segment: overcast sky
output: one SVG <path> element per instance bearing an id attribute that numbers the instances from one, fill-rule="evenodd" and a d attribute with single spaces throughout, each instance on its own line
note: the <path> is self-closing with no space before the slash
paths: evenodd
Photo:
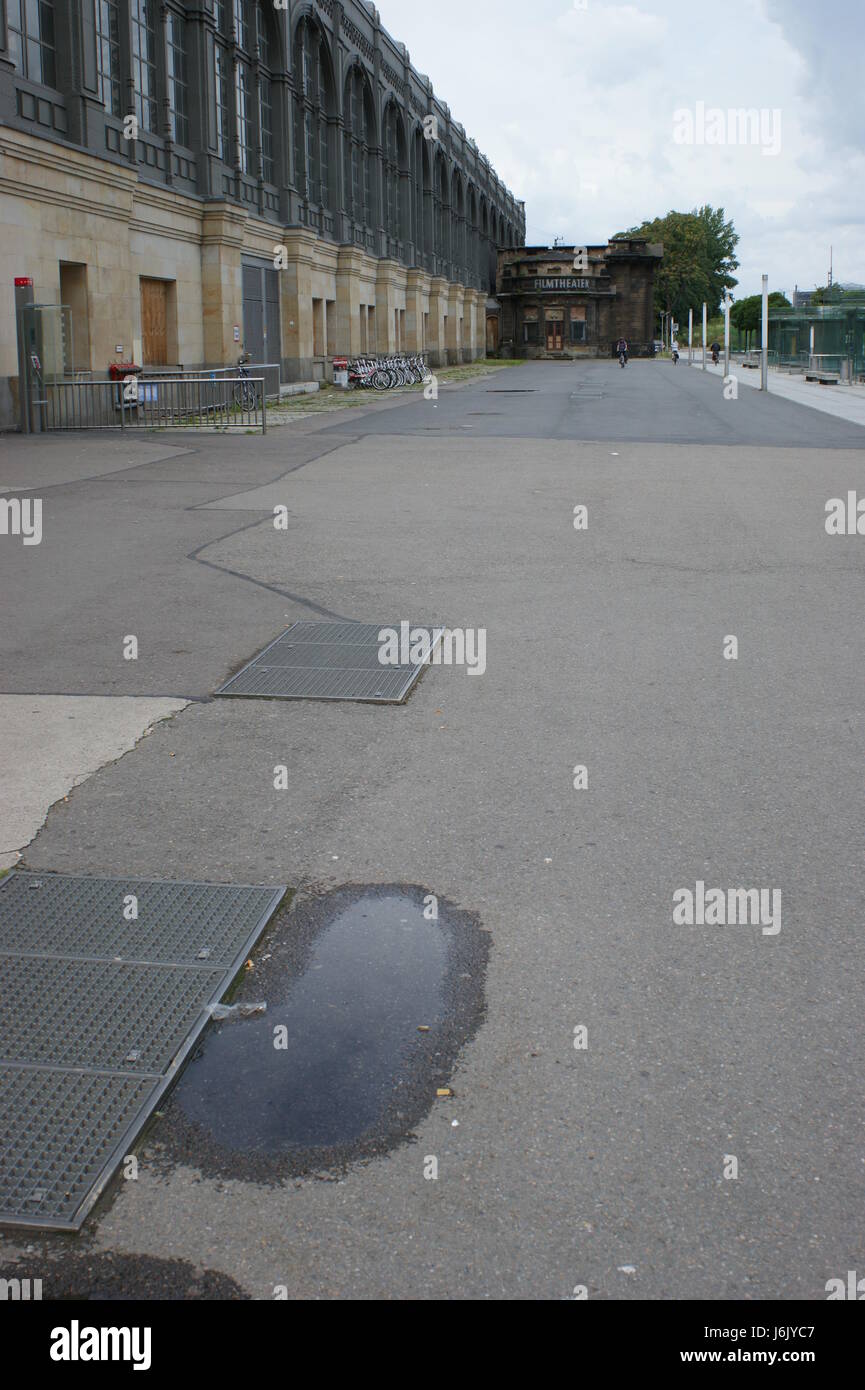
<path id="1" fill-rule="evenodd" d="M 810 288 L 825 281 L 833 244 L 835 280 L 865 282 L 865 0 L 699 0 L 633 0 L 377 0 L 384 26 L 408 47 L 412 58 L 526 208 L 528 243 L 550 245 L 556 235 L 576 244 L 603 243 L 616 232 L 674 209 L 685 212 L 704 203 L 724 207 L 740 235 L 737 298 L 758 291 L 765 270 L 774 289 Z M 713 139 L 711 109 L 755 108 L 766 112 L 763 144 L 683 143 L 689 132 L 680 111 L 692 112 L 697 141 L 697 103 L 706 109 L 706 139 Z"/>

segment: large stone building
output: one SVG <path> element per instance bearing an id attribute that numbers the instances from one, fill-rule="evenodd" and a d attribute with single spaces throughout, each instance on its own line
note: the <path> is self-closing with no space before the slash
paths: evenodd
<path id="1" fill-rule="evenodd" d="M 616 341 L 622 336 L 628 340 L 633 356 L 654 355 L 654 276 L 664 248 L 637 238 L 615 238 L 605 246 L 577 247 L 529 247 L 507 248 L 500 250 L 496 302 L 488 307 L 488 350 L 506 356 L 541 358 L 596 357 L 614 354 Z"/>
<path id="2" fill-rule="evenodd" d="M 119 355 L 153 367 L 201 368 L 232 363 L 244 345 L 256 362 L 280 362 L 284 380 L 322 378 L 332 355 L 424 349 L 434 365 L 484 354 L 487 295 L 494 291 L 498 249 L 524 243 L 524 211 L 400 45 L 383 29 L 377 9 L 357 0 L 0 0 L 0 311 L 3 325 L 0 367 L 0 423 L 11 423 L 17 388 L 13 279 L 31 276 L 37 302 L 71 307 L 73 370 L 102 377 Z"/>

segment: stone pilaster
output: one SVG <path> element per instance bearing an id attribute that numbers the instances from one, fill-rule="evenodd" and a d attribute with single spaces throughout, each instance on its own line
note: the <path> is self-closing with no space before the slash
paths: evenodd
<path id="1" fill-rule="evenodd" d="M 428 344 L 429 362 L 431 366 L 442 366 L 447 364 L 446 329 L 446 321 L 448 317 L 448 300 L 449 282 L 441 277 L 435 277 L 430 280 L 429 311 L 429 333 Z"/>
<path id="2" fill-rule="evenodd" d="M 460 364 L 463 360 L 463 340 L 465 333 L 465 325 L 461 323 L 465 316 L 465 286 L 451 282 L 448 286 L 448 316 L 445 348 L 448 365 Z"/>
<path id="3" fill-rule="evenodd" d="M 406 345 L 409 353 L 420 353 L 426 350 L 423 337 L 425 304 L 428 300 L 430 283 L 430 278 L 426 272 L 414 267 L 407 272 L 406 285 Z"/>
<path id="4" fill-rule="evenodd" d="M 288 360 L 288 380 L 312 380 L 315 376 L 315 339 L 313 315 L 313 274 L 317 266 L 316 251 L 318 242 L 314 233 L 305 229 L 291 228 L 284 233 L 283 240 L 287 255 L 287 266 L 280 273 L 280 300 L 282 324 L 282 345 L 283 357 Z"/>
<path id="5" fill-rule="evenodd" d="M 337 311 L 337 353 L 351 357 L 357 357 L 362 351 L 359 314 L 361 301 L 360 292 L 360 274 L 366 258 L 361 249 L 345 244 L 339 251 L 336 279 Z"/>
<path id="6" fill-rule="evenodd" d="M 376 280 L 376 351 L 380 354 L 391 354 L 398 351 L 394 314 L 402 305 L 402 288 L 404 284 L 405 271 L 397 262 L 389 260 L 378 261 Z"/>
<path id="7" fill-rule="evenodd" d="M 485 297 L 481 297 L 479 291 L 473 288 L 465 289 L 464 304 L 465 338 L 464 349 L 464 360 L 473 361 L 485 355 Z"/>
<path id="8" fill-rule="evenodd" d="M 234 364 L 240 352 L 240 345 L 234 341 L 234 326 L 240 326 L 242 342 L 243 308 L 242 285 L 242 249 L 247 218 L 245 213 L 234 205 L 224 203 L 207 206 L 203 212 L 201 257 L 202 279 L 203 343 L 205 364 L 214 366 Z"/>

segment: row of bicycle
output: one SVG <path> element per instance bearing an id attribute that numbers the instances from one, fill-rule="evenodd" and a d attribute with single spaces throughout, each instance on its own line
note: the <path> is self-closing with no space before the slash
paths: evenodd
<path id="1" fill-rule="evenodd" d="M 433 378 L 423 356 L 396 355 L 378 358 L 362 357 L 348 362 L 348 385 L 363 389 L 387 390 L 402 386 L 427 383 Z"/>

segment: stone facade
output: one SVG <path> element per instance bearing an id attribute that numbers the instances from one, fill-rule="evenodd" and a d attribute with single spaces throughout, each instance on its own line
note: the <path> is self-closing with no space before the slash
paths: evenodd
<path id="1" fill-rule="evenodd" d="M 498 248 L 523 244 L 525 212 L 382 23 L 376 9 L 362 0 L 222 0 L 45 0 L 39 8 L 0 0 L 0 308 L 4 324 L 0 354 L 0 426 L 12 424 L 17 386 L 13 278 L 31 276 L 37 303 L 70 305 L 76 370 L 101 380 L 118 353 L 149 366 L 194 370 L 233 363 L 245 346 L 257 361 L 279 361 L 283 380 L 325 378 L 333 355 L 422 350 L 434 366 L 484 355 L 487 296 L 494 290 Z M 154 335 L 141 284 L 146 282 L 162 319 Z"/>
<path id="2" fill-rule="evenodd" d="M 616 341 L 624 336 L 635 356 L 654 356 L 654 274 L 664 249 L 643 239 L 614 238 L 606 246 L 578 247 L 523 247 L 499 251 L 496 302 L 490 309 L 487 331 L 488 349 L 506 357 L 545 358 L 600 357 L 614 355 Z"/>

